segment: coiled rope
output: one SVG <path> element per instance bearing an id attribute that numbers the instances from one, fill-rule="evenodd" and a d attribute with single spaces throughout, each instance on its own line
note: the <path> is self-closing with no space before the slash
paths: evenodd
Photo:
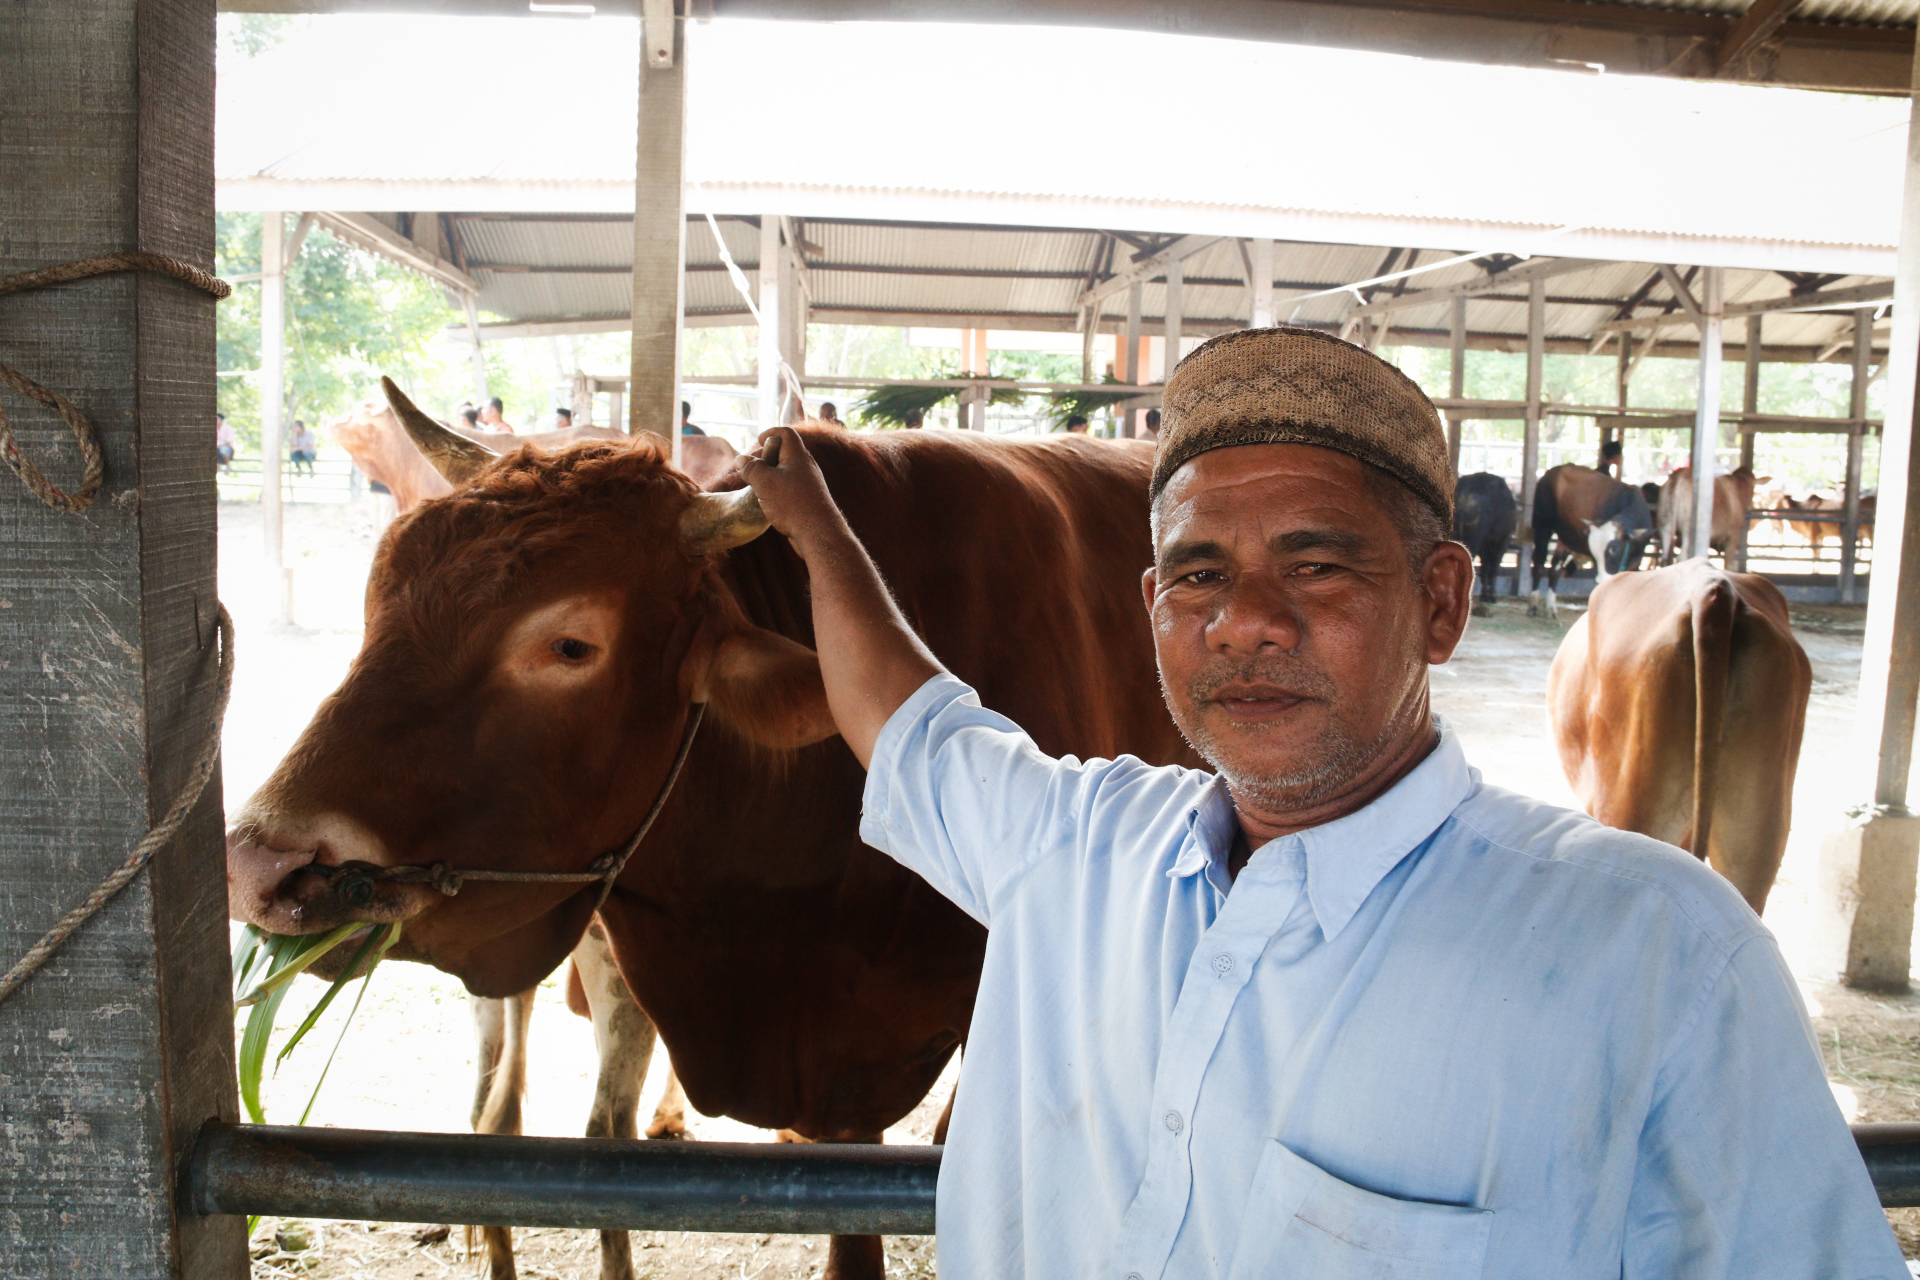
<path id="1" fill-rule="evenodd" d="M 116 895 L 173 839 L 203 794 L 218 759 L 222 725 L 230 694 L 234 667 L 234 624 L 223 604 L 218 609 L 217 627 L 220 647 L 214 703 L 205 736 L 185 782 L 163 818 L 135 846 L 120 866 L 62 918 L 0 978 L 0 1003 L 8 999 L 80 927 Z M 94 427 L 69 399 L 0 363 L 0 383 L 56 411 L 78 444 L 85 464 L 81 484 L 71 495 L 58 488 L 18 449 L 4 406 L 0 404 L 0 456 L 24 485 L 49 507 L 71 513 L 83 512 L 94 501 L 103 480 L 103 459 Z M 168 275 L 222 300 L 232 292 L 225 282 L 164 254 L 138 252 L 96 256 L 0 279 L 0 296 L 107 274 L 142 271 Z"/>

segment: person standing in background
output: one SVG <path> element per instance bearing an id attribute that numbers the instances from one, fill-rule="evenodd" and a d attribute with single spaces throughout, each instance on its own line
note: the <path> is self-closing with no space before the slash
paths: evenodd
<path id="1" fill-rule="evenodd" d="M 476 431 L 487 430 L 479 423 L 479 410 L 470 406 L 465 406 L 460 410 L 461 426 L 466 429 Z"/>
<path id="2" fill-rule="evenodd" d="M 681 416 L 680 433 L 684 436 L 703 436 L 707 434 L 704 430 L 691 422 L 691 407 L 690 402 L 682 400 L 681 405 Z"/>
<path id="3" fill-rule="evenodd" d="M 226 419 L 224 414 L 216 413 L 216 449 L 217 465 L 220 470 L 231 473 L 231 464 L 235 455 L 236 441 L 235 432 Z"/>
<path id="4" fill-rule="evenodd" d="M 553 425 L 555 430 L 561 430 L 569 428 L 573 425 L 573 417 L 571 409 L 563 407 L 557 407 L 554 412 L 555 420 Z"/>
<path id="5" fill-rule="evenodd" d="M 289 460 L 296 472 L 302 465 L 309 476 L 315 475 L 314 463 L 317 457 L 317 438 L 310 428 L 302 421 L 296 419 L 293 424 L 294 431 L 291 438 Z"/>
<path id="6" fill-rule="evenodd" d="M 1089 433 L 1089 420 L 1086 416 L 1079 414 L 1073 414 L 1066 419 L 1065 429 L 1067 433 L 1084 435 Z"/>
<path id="7" fill-rule="evenodd" d="M 503 401 L 498 397 L 492 397 L 479 415 L 479 422 L 483 430 L 514 435 L 515 429 L 503 416 Z"/>
<path id="8" fill-rule="evenodd" d="M 837 407 L 833 402 L 823 402 L 820 408 L 819 418 L 821 422 L 837 426 L 846 425 L 838 418 Z"/>
<path id="9" fill-rule="evenodd" d="M 918 408 L 912 408 L 905 411 L 902 422 L 904 429 L 916 430 L 924 428 L 924 411 Z"/>

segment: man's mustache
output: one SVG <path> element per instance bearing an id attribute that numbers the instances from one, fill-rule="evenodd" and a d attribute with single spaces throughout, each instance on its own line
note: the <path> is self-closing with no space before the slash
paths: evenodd
<path id="1" fill-rule="evenodd" d="M 1331 700 L 1336 692 L 1336 684 L 1324 671 L 1296 657 L 1280 656 L 1263 656 L 1244 659 L 1217 659 L 1189 679 L 1188 692 L 1190 701 L 1197 704 L 1213 701 L 1222 689 L 1235 684 L 1265 684 L 1285 691 L 1290 695 L 1318 700 Z"/>

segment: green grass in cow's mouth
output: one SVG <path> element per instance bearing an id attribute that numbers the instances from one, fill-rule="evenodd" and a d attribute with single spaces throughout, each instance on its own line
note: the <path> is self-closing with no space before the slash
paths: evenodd
<path id="1" fill-rule="evenodd" d="M 259 1092 L 277 1014 L 294 977 L 358 934 L 366 934 L 353 956 L 274 1057 L 275 1067 L 290 1054 L 349 980 L 361 976 L 361 987 L 298 1122 L 304 1124 L 310 1115 L 322 1083 L 378 963 L 400 935 L 402 923 L 387 925 L 348 924 L 328 933 L 315 935 L 266 935 L 250 924 L 242 929 L 234 951 L 233 964 L 236 1009 L 247 1011 L 237 1062 L 241 1100 L 252 1123 L 266 1123 Z"/>

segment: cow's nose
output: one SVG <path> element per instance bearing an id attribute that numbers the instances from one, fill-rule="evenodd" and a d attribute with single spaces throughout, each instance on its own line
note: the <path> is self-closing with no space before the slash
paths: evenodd
<path id="1" fill-rule="evenodd" d="M 254 830 L 237 829 L 228 835 L 226 844 L 230 918 L 256 925 L 270 932 L 298 932 L 298 905 L 288 900 L 288 881 L 295 873 L 314 862 L 316 849 L 280 849 L 259 838 Z"/>

